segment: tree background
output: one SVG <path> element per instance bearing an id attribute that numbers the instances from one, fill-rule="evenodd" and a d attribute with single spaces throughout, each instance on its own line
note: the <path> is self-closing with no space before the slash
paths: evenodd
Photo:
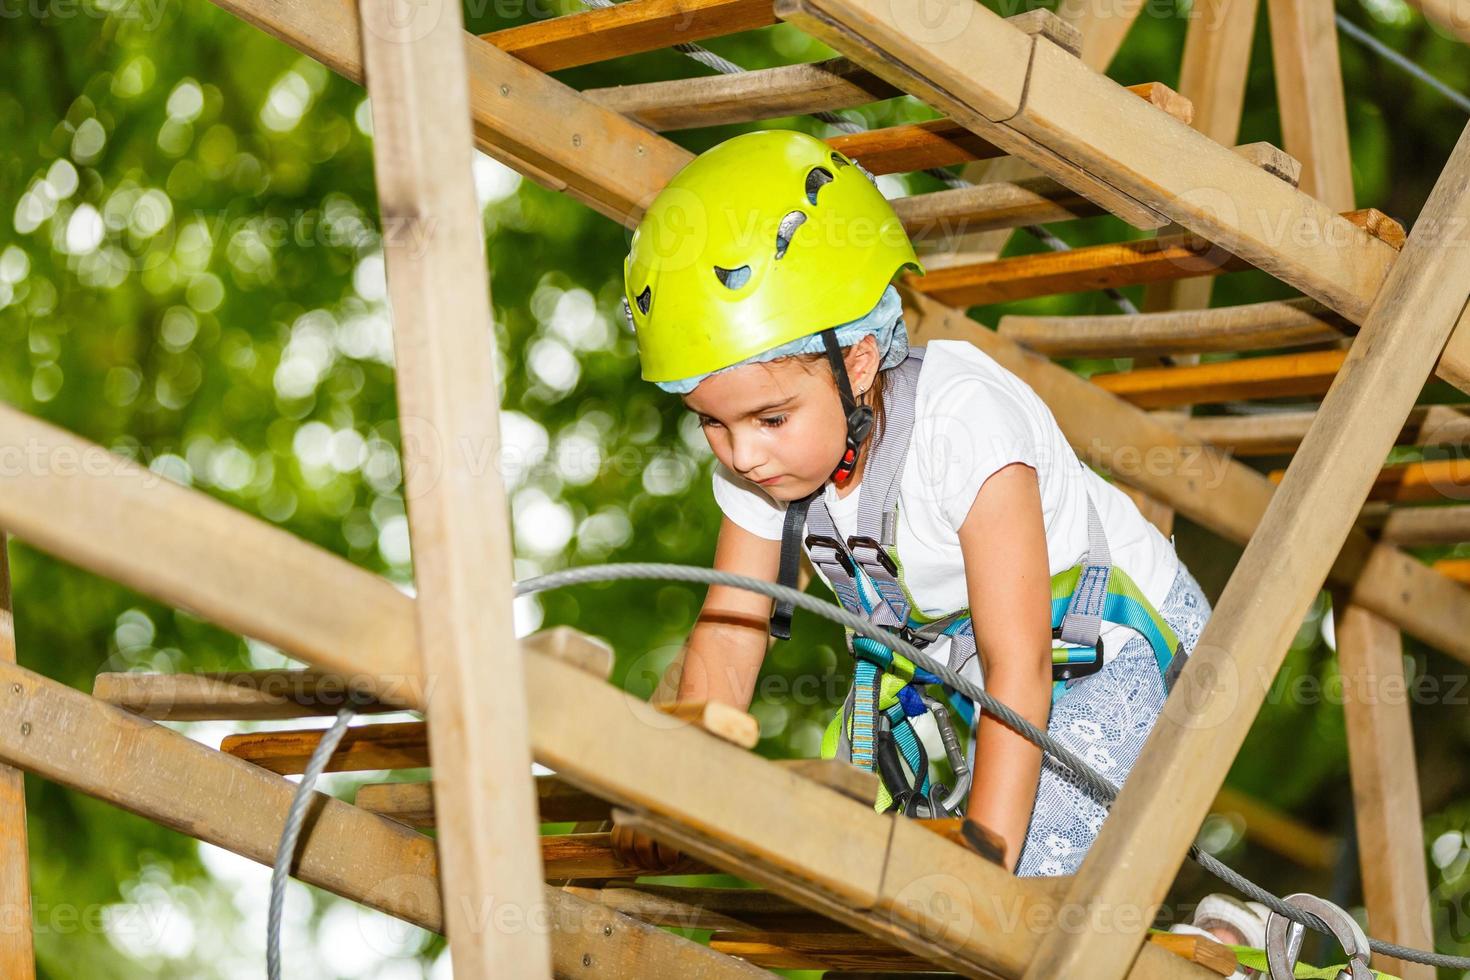
<path id="1" fill-rule="evenodd" d="M 364 91 L 207 3 L 163 0 L 0 0 L 0 398 L 406 585 L 412 573 L 397 452 L 392 349 Z M 503 391 L 506 477 L 514 504 L 517 578 L 572 565 L 624 559 L 709 564 L 718 517 L 707 486 L 711 459 L 698 429 L 676 400 L 641 382 L 618 302 L 629 231 L 480 155 L 474 173 L 483 208 Z M 39 973 L 48 978 L 260 976 L 267 870 L 44 781 L 27 779 Z M 285 665 L 278 650 L 228 633 L 12 541 L 18 651 L 22 665 L 85 691 L 99 670 L 197 670 Z M 1229 783 L 1321 832 L 1352 839 L 1341 700 L 1309 693 L 1336 676 L 1325 593 L 1303 625 Z M 1341 46 L 1358 207 L 1375 206 L 1410 226 L 1466 121 L 1463 111 L 1347 40 Z M 1414 707 L 1439 949 L 1470 952 L 1470 777 L 1463 763 L 1470 736 L 1463 666 L 1408 640 L 1414 672 L 1440 682 L 1440 694 Z M 288 907 L 287 966 L 293 976 L 393 979 L 450 975 L 441 940 L 295 883 Z M 615 681 L 646 697 L 690 626 L 702 594 L 686 586 L 628 583 L 544 595 L 517 606 L 520 629 L 565 622 L 609 639 L 619 653 Z M 768 659 L 754 706 L 766 756 L 810 756 L 850 677 L 839 634 L 807 619 Z M 1332 869 L 1303 870 L 1245 841 L 1239 819 L 1216 814 L 1201 832 L 1204 845 L 1278 893 L 1303 889 L 1361 903 L 1350 847 Z M 1398 0 L 1342 4 L 1343 13 L 1463 92 L 1470 88 L 1466 49 Z M 1108 74 L 1120 81 L 1176 83 L 1189 5 L 1148 4 Z M 708 47 L 750 68 L 821 59 L 832 52 L 783 25 L 709 42 Z M 706 70 L 669 50 L 556 73 L 577 89 L 705 74 Z M 1260 14 L 1240 141 L 1280 141 L 1265 9 Z M 1180 519 L 1176 544 L 1213 600 L 1240 551 Z M 483 32 L 577 9 L 573 0 L 525 3 L 470 4 L 469 27 Z M 1110 312 L 1101 294 L 1077 294 L 972 310 L 991 327 L 1003 312 Z M 1258 272 L 1220 278 L 1215 305 L 1284 297 L 1291 290 Z M 1054 229 L 1074 247 L 1140 234 L 1105 216 Z M 935 115 L 905 97 L 851 111 L 871 128 Z M 696 153 L 748 127 L 719 127 L 670 134 Z M 888 197 L 937 188 L 921 175 L 880 179 Z M 174 725 L 210 745 L 243 725 Z M 1210 884 L 1186 868 L 1175 897 L 1191 901 Z M 324 787 L 347 795 L 366 775 L 328 777 Z M 831 135 L 820 123 L 804 118 L 765 122 Z M 1042 250 L 1018 234 L 1006 254 Z"/>

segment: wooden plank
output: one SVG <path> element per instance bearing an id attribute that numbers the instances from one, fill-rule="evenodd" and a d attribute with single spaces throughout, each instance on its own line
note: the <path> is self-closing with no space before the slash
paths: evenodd
<path id="1" fill-rule="evenodd" d="M 1377 471 L 1462 312 L 1470 322 L 1470 249 L 1443 248 L 1437 230 L 1445 221 L 1460 227 L 1470 218 L 1470 131 L 1467 127 L 1424 208 L 1403 251 L 1373 303 L 1362 330 L 1308 434 L 1243 553 L 1130 776 L 1073 881 L 1066 900 L 1085 908 L 1162 900 L 1267 691 L 1279 664 L 1349 534 Z M 1086 974 L 1103 980 L 1125 976 L 1143 940 L 1142 932 L 1122 929 L 1045 938 L 1027 969 L 1027 979 Z"/>
<path id="2" fill-rule="evenodd" d="M 1454 544 L 1470 541 L 1470 503 L 1452 506 L 1431 508 L 1395 508 L 1384 515 L 1380 531 L 1382 540 L 1403 546 L 1415 546 Z"/>
<path id="3" fill-rule="evenodd" d="M 1015 228 L 1030 224 L 1044 224 L 1094 216 L 1104 212 L 1094 204 L 1070 189 L 1024 165 L 1030 172 L 1016 174 L 1013 179 L 988 181 L 968 186 L 896 198 L 890 201 L 910 238 L 915 241 L 935 240 L 939 250 L 923 254 L 927 269 L 933 270 L 972 259 L 962 254 L 945 252 L 951 237 L 989 230 Z M 1001 158 L 996 163 L 1021 164 L 1011 158 Z"/>
<path id="4" fill-rule="evenodd" d="M 1155 408 L 1226 401 L 1301 396 L 1320 396 L 1329 389 L 1347 359 L 1347 351 L 1335 349 L 1214 361 L 1200 364 L 1095 374 L 1090 379 L 1098 386 L 1141 408 Z"/>
<path id="5" fill-rule="evenodd" d="M 1350 603 L 1340 592 L 1334 595 L 1336 648 L 1343 682 L 1343 697 L 1360 868 L 1370 929 L 1376 938 L 1421 949 L 1434 949 L 1425 848 L 1416 759 L 1400 632 L 1380 617 Z M 1435 968 L 1375 955 L 1374 967 L 1408 980 L 1435 980 Z"/>
<path id="6" fill-rule="evenodd" d="M 413 826 L 430 827 L 434 825 L 432 785 L 424 782 L 368 784 L 359 789 L 355 805 Z M 554 774 L 536 776 L 538 813 L 542 822 L 560 822 L 599 823 L 611 820 L 611 807 L 607 801 L 576 788 Z M 876 798 L 878 776 L 874 773 L 858 769 L 837 760 L 817 759 L 779 759 L 771 761 L 780 768 L 833 789 L 858 802 L 869 803 Z"/>
<path id="7" fill-rule="evenodd" d="M 835 149 L 860 162 L 873 174 L 902 173 L 950 166 L 1004 155 L 1005 151 L 972 132 L 953 119 L 942 118 L 933 120 L 829 137 L 825 141 Z M 1129 92 L 1186 122 L 1192 114 L 1192 104 L 1178 93 L 1161 83 L 1151 82 L 1127 87 Z"/>
<path id="8" fill-rule="evenodd" d="M 354 802 L 356 806 L 416 827 L 433 827 L 435 822 L 432 784 L 427 782 L 367 784 L 359 788 Z M 579 789 L 554 775 L 540 775 L 535 778 L 539 819 L 544 823 L 576 822 L 583 823 L 611 821 L 611 806 L 607 801 Z"/>
<path id="9" fill-rule="evenodd" d="M 694 154 L 590 100 L 527 64 L 466 32 L 462 36 L 467 61 L 476 144 L 488 154 L 551 189 L 564 192 L 611 219 L 632 227 L 656 192 Z M 354 4 L 315 2 L 311 0 L 216 0 L 216 5 L 298 49 L 356 83 L 363 80 L 361 34 Z"/>
<path id="10" fill-rule="evenodd" d="M 1268 0 L 1272 52 L 1280 121 L 1286 150 L 1304 165 L 1301 189 L 1336 210 L 1348 210 L 1355 205 L 1345 104 L 1333 0 Z"/>
<path id="11" fill-rule="evenodd" d="M 714 869 L 699 861 L 685 856 L 664 844 L 642 850 L 620 846 L 615 831 L 541 836 L 539 842 L 548 879 L 578 880 L 583 879 L 611 880 L 616 879 L 632 879 L 647 875 L 682 875 L 714 873 Z"/>
<path id="12" fill-rule="evenodd" d="M 1389 501 L 1395 503 L 1418 503 L 1443 501 L 1447 499 L 1464 499 L 1470 483 L 1470 460 L 1451 459 L 1408 463 L 1383 468 L 1376 476 L 1369 492 L 1369 501 Z M 1286 471 L 1274 470 L 1267 475 L 1272 482 L 1280 484 Z"/>
<path id="13" fill-rule="evenodd" d="M 431 765 L 427 724 L 421 722 L 386 723 L 348 727 L 338 747 L 328 759 L 324 771 L 329 772 L 421 768 Z M 279 774 L 300 774 L 325 733 L 324 729 L 241 733 L 224 736 L 219 751 Z"/>
<path id="14" fill-rule="evenodd" d="M 471 976 L 549 976 L 551 963 L 548 941 L 534 930 L 486 929 L 481 905 L 488 898 L 527 910 L 538 901 L 544 877 L 538 852 L 523 667 L 513 628 L 512 546 L 506 492 L 498 469 L 475 464 L 500 446 L 498 388 L 494 367 L 494 339 L 480 209 L 476 201 L 462 12 L 458 0 L 434 0 L 415 10 L 399 0 L 369 0 L 361 6 L 363 57 L 373 118 L 375 179 L 383 227 L 412 229 L 413 234 L 385 236 L 384 254 L 396 352 L 396 384 L 417 602 L 417 631 L 428 689 L 429 740 L 440 778 L 438 835 L 450 952 L 456 973 Z M 381 767 L 395 767 L 392 752 Z"/>
<path id="15" fill-rule="evenodd" d="M 420 768 L 432 765 L 432 727 L 421 721 L 349 726 L 333 754 L 327 759 L 325 772 L 384 769 Z M 325 733 L 323 728 L 251 732 L 226 735 L 219 750 L 279 774 L 300 774 Z M 706 702 L 659 705 L 657 710 L 673 717 L 662 722 L 661 728 L 692 726 L 703 729 L 716 737 L 749 750 L 758 739 L 758 727 L 752 717 L 726 704 L 716 709 Z M 521 653 L 546 652 L 542 644 L 528 643 L 521 646 Z"/>
<path id="16" fill-rule="evenodd" d="M 1312 299 L 1296 299 L 1211 308 L 1181 308 L 1134 314 L 1059 316 L 1009 314 L 999 318 L 997 332 L 1036 352 L 1055 357 L 1124 357 L 1174 355 L 1206 352 L 1232 352 L 1333 343 L 1358 330 Z"/>
<path id="17" fill-rule="evenodd" d="M 95 676 L 92 696 L 141 716 L 157 720 L 186 721 L 211 720 L 266 720 L 333 715 L 348 701 L 349 679 L 345 675 L 295 669 L 230 672 L 163 674 L 132 672 L 109 672 Z M 358 714 L 373 714 L 401 709 L 374 701 L 356 706 Z M 372 682 L 364 677 L 356 686 Z"/>
<path id="18" fill-rule="evenodd" d="M 820 915 L 797 903 L 763 890 L 753 888 L 672 886 L 644 882 L 633 885 L 611 885 L 602 889 L 574 885 L 567 888 L 570 893 L 652 925 L 689 929 L 732 930 L 755 928 L 776 931 L 826 932 L 855 935 L 852 930 Z"/>
<path id="19" fill-rule="evenodd" d="M 1046 251 L 973 264 L 947 266 L 930 271 L 927 275 L 905 274 L 906 281 L 914 288 L 946 304 L 962 308 L 1066 293 L 1126 287 L 1139 284 L 1218 274 L 1249 268 L 1249 263 L 1224 253 L 1196 236 L 1187 234 L 1158 238 L 1145 238 L 1058 251 Z"/>
<path id="20" fill-rule="evenodd" d="M 4 913 L 4 921 L 0 925 L 0 976 L 17 980 L 34 980 L 35 966 L 27 821 L 23 774 L 20 770 L 0 763 L 0 908 Z M 7 533 L 0 528 L 0 664 L 15 665 L 17 654 Z"/>
<path id="21" fill-rule="evenodd" d="M 835 58 L 818 62 L 697 77 L 582 90 L 582 96 L 655 131 L 662 131 L 744 123 L 851 108 L 899 96 L 903 93 L 847 58 Z"/>
<path id="22" fill-rule="evenodd" d="M 640 0 L 636 3 L 624 3 L 557 16 L 481 35 L 482 39 L 545 73 L 769 26 L 776 23 L 769 0 Z"/>
<path id="23" fill-rule="evenodd" d="M 1237 455 L 1290 455 L 1294 452 L 1315 418 L 1315 411 L 1284 411 L 1259 414 L 1194 418 L 1184 424 L 1184 430 Z M 1397 446 L 1458 447 L 1470 442 L 1470 416 L 1464 406 L 1421 405 L 1414 408 L 1394 441 Z M 1410 516 L 1395 523 L 1395 531 L 1385 530 L 1385 539 L 1397 544 L 1410 543 L 1410 539 L 1399 534 L 1422 534 L 1439 526 L 1435 521 L 1422 522 Z M 1458 537 L 1460 524 L 1451 523 L 1445 530 L 1423 539 L 1420 543 L 1456 543 L 1470 539 L 1470 532 Z M 1382 519 L 1366 526 L 1383 529 Z M 1372 508 L 1365 508 L 1365 517 L 1373 513 Z M 1452 514 L 1444 513 L 1445 520 L 1451 520 Z"/>
<path id="24" fill-rule="evenodd" d="M 296 784 L 22 668 L 0 663 L 0 760 L 265 865 L 271 866 Z M 430 930 L 442 932 L 443 923 L 435 842 L 425 835 L 317 793 L 293 874 L 300 880 Z M 501 921 L 513 924 L 546 913 L 555 976 L 584 980 L 608 976 L 654 977 L 658 980 L 771 978 L 769 973 L 560 890 L 542 886 L 539 905 L 513 920 L 518 910 L 507 909 Z"/>
<path id="25" fill-rule="evenodd" d="M 910 273 L 906 277 L 914 289 L 927 293 L 940 301 L 959 307 L 1012 301 L 1056 294 L 1113 288 L 1210 276 L 1251 268 L 1248 262 L 1189 232 L 1075 248 L 1065 251 L 1050 251 L 976 263 L 945 265 L 920 276 Z M 1382 212 L 1343 214 L 1350 223 L 1384 229 Z"/>

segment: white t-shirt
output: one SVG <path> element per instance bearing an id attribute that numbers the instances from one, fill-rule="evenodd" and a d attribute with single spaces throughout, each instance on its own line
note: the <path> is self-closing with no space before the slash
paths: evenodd
<path id="1" fill-rule="evenodd" d="M 915 421 L 911 446 L 899 479 L 897 547 L 909 593 L 925 616 L 942 616 L 969 605 L 964 565 L 957 533 L 985 479 L 1004 466 L 1017 460 L 1037 469 L 1050 571 L 1052 576 L 1081 562 L 1088 548 L 1087 494 L 1091 495 L 1103 525 L 1113 564 L 1125 570 L 1156 609 L 1162 605 L 1179 567 L 1173 543 L 1141 515 L 1131 498 L 1085 465 L 1071 448 L 1048 406 L 1024 381 L 973 345 L 962 341 L 934 340 L 928 346 L 915 394 Z M 717 464 L 713 481 L 715 498 L 725 515 L 749 532 L 770 540 L 780 540 L 786 504 L 772 500 L 761 488 Z M 856 533 L 860 486 L 840 498 L 830 481 L 823 491 L 828 510 L 844 539 Z M 1108 658 L 1139 633 L 1124 626 L 1104 622 L 1101 633 Z"/>

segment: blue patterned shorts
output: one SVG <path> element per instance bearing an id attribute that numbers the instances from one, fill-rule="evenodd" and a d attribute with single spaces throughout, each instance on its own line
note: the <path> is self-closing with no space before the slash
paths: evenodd
<path id="1" fill-rule="evenodd" d="M 1116 785 L 1124 783 L 1164 703 L 1166 692 L 1150 644 L 1140 636 L 1133 636 L 1103 669 L 1072 687 L 1053 704 L 1047 731 Z M 1100 830 L 1107 810 L 1061 765 L 1048 756 L 1044 760 L 1033 814 L 1015 873 L 1019 876 L 1054 876 L 1074 873 Z M 1159 613 L 1175 631 L 1185 651 L 1192 652 L 1212 609 L 1196 580 L 1182 563 Z"/>

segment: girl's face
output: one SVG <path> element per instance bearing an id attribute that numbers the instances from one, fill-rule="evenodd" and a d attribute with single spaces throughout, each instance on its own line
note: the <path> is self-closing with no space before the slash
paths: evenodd
<path id="1" fill-rule="evenodd" d="M 825 360 L 790 358 L 769 362 L 743 365 L 708 377 L 683 399 L 697 415 L 716 458 L 735 473 L 759 485 L 773 499 L 789 502 L 809 495 L 829 479 L 845 450 L 846 422 L 835 380 Z M 844 352 L 854 393 L 866 391 L 875 376 L 878 361 L 875 341 L 869 336 Z"/>

